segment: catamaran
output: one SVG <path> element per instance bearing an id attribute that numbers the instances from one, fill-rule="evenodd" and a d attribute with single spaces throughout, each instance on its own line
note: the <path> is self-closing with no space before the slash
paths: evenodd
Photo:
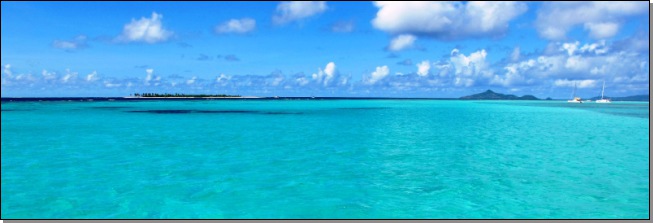
<path id="1" fill-rule="evenodd" d="M 601 96 L 601 99 L 597 100 L 596 99 L 596 103 L 611 103 L 611 99 L 604 99 L 604 92 L 605 86 L 605 82 L 604 80 L 603 85 Z"/>
<path id="2" fill-rule="evenodd" d="M 575 93 L 576 91 L 576 82 L 574 82 L 574 88 L 572 93 L 572 97 L 573 99 L 566 101 L 569 103 L 583 103 L 580 97 L 576 97 Z"/>

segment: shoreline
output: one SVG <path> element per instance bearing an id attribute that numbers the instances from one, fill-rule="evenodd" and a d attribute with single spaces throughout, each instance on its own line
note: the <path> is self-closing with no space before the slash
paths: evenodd
<path id="1" fill-rule="evenodd" d="M 131 96 L 133 97 L 123 97 L 121 98 L 130 99 L 187 99 L 191 98 L 196 99 L 233 99 L 252 98 L 262 98 L 264 97 L 250 96 L 230 97 L 135 97 Z"/>

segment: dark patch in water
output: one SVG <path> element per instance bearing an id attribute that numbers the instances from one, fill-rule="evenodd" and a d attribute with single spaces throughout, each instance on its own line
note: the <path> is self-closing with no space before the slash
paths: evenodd
<path id="1" fill-rule="evenodd" d="M 239 110 L 195 110 L 195 112 L 200 113 L 260 113 L 256 111 Z"/>
<path id="2" fill-rule="evenodd" d="M 303 114 L 300 112 L 285 112 L 263 111 L 241 110 L 139 110 L 135 111 L 127 111 L 125 112 L 142 113 L 167 114 L 177 114 L 196 113 L 219 114 L 267 114 L 271 115 L 290 114 Z"/>
<path id="3" fill-rule="evenodd" d="M 124 106 L 94 106 L 96 107 L 92 107 L 90 108 L 99 109 L 119 109 L 130 108 L 132 107 Z"/>
<path id="4" fill-rule="evenodd" d="M 4 111 L 2 112 L 7 111 L 32 111 L 35 109 L 1 109 L 1 111 Z"/>
<path id="5" fill-rule="evenodd" d="M 263 114 L 277 115 L 288 114 L 304 114 L 301 112 L 264 112 Z"/>
<path id="6" fill-rule="evenodd" d="M 423 187 L 419 188 L 420 191 L 424 193 L 429 193 L 438 192 L 442 191 L 446 189 L 444 186 L 426 186 L 428 187 Z"/>
<path id="7" fill-rule="evenodd" d="M 339 108 L 337 109 L 350 110 L 373 110 L 388 109 L 385 107 L 354 107 L 352 108 Z"/>
<path id="8" fill-rule="evenodd" d="M 146 113 L 164 114 L 177 114 L 190 113 L 193 111 L 191 110 L 142 110 L 140 111 L 127 111 L 129 112 Z"/>

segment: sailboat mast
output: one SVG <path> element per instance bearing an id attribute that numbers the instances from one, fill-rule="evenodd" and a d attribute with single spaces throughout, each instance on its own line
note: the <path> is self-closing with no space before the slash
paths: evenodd
<path id="1" fill-rule="evenodd" d="M 604 80 L 603 85 L 601 96 L 601 99 L 605 98 L 604 97 L 604 90 L 605 86 L 605 82 Z"/>

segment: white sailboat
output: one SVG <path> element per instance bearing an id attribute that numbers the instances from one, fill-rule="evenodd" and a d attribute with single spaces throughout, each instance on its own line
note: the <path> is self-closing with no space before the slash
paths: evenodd
<path id="1" fill-rule="evenodd" d="M 569 103 L 583 103 L 580 97 L 576 97 L 575 93 L 576 89 L 576 82 L 574 82 L 574 88 L 572 94 L 572 99 L 567 101 Z"/>
<path id="2" fill-rule="evenodd" d="M 596 99 L 596 103 L 611 103 L 611 99 L 604 99 L 604 92 L 605 86 L 605 82 L 604 80 L 603 85 L 601 96 L 601 99 L 597 100 Z"/>

